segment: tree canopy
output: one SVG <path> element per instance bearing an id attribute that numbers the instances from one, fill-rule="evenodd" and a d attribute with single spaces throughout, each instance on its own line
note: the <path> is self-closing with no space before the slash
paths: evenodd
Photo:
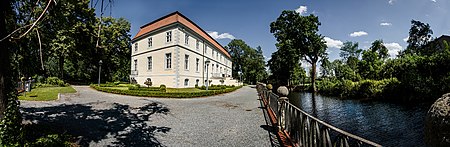
<path id="1" fill-rule="evenodd" d="M 263 55 L 262 48 L 259 46 L 255 49 L 247 45 L 243 40 L 237 39 L 233 39 L 226 47 L 232 58 L 232 75 L 236 80 L 241 78 L 238 72 L 242 72 L 242 80 L 247 83 L 254 84 L 259 81 L 265 80 L 267 78 L 267 74 L 265 66 L 265 59 Z"/>
<path id="2" fill-rule="evenodd" d="M 318 27 L 321 26 L 317 16 L 313 15 L 305 16 L 300 15 L 298 12 L 293 11 L 285 10 L 276 20 L 270 24 L 270 31 L 275 37 L 279 44 L 287 45 L 295 50 L 300 56 L 304 60 L 312 65 L 311 71 L 312 75 L 311 76 L 312 90 L 315 91 L 316 65 L 319 60 L 327 55 L 325 42 L 322 35 L 318 34 Z M 293 69 L 286 69 L 289 70 L 295 70 Z"/>

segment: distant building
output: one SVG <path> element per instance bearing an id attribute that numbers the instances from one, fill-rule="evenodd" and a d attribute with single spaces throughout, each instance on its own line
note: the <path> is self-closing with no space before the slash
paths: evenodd
<path id="1" fill-rule="evenodd" d="M 436 47 L 436 48 L 441 49 L 445 48 L 444 47 L 444 41 L 446 41 L 449 46 L 450 44 L 450 36 L 443 35 L 438 38 L 433 41 L 436 42 L 437 42 Z"/>
<path id="2" fill-rule="evenodd" d="M 131 67 L 131 80 L 136 82 L 142 86 L 147 79 L 152 81 L 154 87 L 163 84 L 169 87 L 181 88 L 186 87 L 193 87 L 196 85 L 201 86 L 206 84 L 206 66 L 205 62 L 209 60 L 208 69 L 210 84 L 219 85 L 237 85 L 237 81 L 231 78 L 232 68 L 231 56 L 221 45 L 196 24 L 177 11 L 160 18 L 141 27 L 139 31 L 132 40 Z"/>

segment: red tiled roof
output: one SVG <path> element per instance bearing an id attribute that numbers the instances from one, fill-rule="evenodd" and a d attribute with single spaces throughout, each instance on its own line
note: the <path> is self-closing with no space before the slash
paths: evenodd
<path id="1" fill-rule="evenodd" d="M 202 37 L 206 39 L 208 42 L 212 44 L 228 57 L 231 58 L 230 54 L 226 51 L 226 49 L 222 46 L 215 40 L 202 29 L 197 25 L 179 12 L 177 11 L 160 18 L 141 27 L 139 31 L 133 39 L 134 40 L 143 35 L 147 33 L 157 29 L 177 22 L 182 24 L 184 25 L 198 34 Z"/>

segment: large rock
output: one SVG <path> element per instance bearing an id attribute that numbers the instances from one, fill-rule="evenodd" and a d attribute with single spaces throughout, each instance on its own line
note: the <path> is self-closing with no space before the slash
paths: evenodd
<path id="1" fill-rule="evenodd" d="M 427 144 L 431 146 L 445 146 L 449 147 L 450 145 L 450 93 L 446 93 L 448 94 L 445 94 L 434 103 L 431 107 L 427 114 L 427 116 L 425 124 L 425 139 Z"/>

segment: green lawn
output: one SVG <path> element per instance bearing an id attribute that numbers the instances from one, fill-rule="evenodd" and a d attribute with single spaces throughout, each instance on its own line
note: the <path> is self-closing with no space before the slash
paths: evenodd
<path id="1" fill-rule="evenodd" d="M 75 89 L 69 86 L 67 87 L 50 87 L 38 88 L 32 89 L 32 91 L 26 93 L 26 96 L 22 96 L 25 94 L 21 93 L 19 96 L 19 100 L 41 101 L 45 101 L 56 100 L 58 97 L 58 93 L 75 93 L 76 91 Z"/>

